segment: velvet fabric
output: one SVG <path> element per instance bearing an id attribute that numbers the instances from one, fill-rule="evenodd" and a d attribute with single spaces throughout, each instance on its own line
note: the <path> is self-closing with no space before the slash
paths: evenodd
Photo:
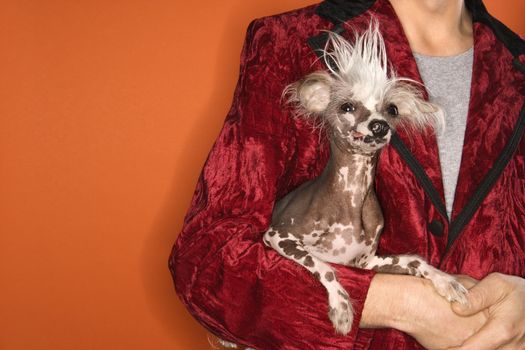
<path id="1" fill-rule="evenodd" d="M 191 314 L 209 330 L 223 339 L 264 350 L 279 349 L 421 349 L 416 341 L 407 335 L 392 329 L 365 330 L 358 327 L 373 271 L 335 265 L 339 280 L 351 297 L 355 313 L 352 331 L 347 336 L 336 335 L 329 320 L 326 293 L 321 284 L 302 267 L 264 246 L 261 236 L 269 226 L 274 202 L 300 184 L 320 174 L 329 156 L 328 144 L 322 133 L 291 114 L 291 110 L 282 104 L 281 95 L 285 86 L 324 66 L 307 44 L 308 39 L 334 27 L 330 20 L 317 14 L 317 5 L 282 14 L 255 20 L 249 27 L 242 55 L 240 76 L 231 109 L 203 170 L 182 230 L 168 261 L 178 295 Z M 517 150 L 489 193 L 450 249 L 446 250 L 449 225 L 448 219 L 438 212 L 401 156 L 390 145 L 381 152 L 376 179 L 376 189 L 385 217 L 385 227 L 379 247 L 380 254 L 414 253 L 424 257 L 432 264 L 450 273 L 463 273 L 479 279 L 494 271 L 525 277 L 525 142 L 521 140 Z M 512 65 L 513 56 L 485 23 L 475 22 L 474 27 L 474 67 L 467 130 L 452 219 L 461 211 L 506 144 L 525 102 L 525 75 Z M 370 1 L 363 2 L 364 12 L 344 23 L 345 35 L 351 38 L 353 30 L 362 30 L 367 27 L 371 15 L 378 19 L 385 40 L 389 60 L 398 75 L 421 81 L 418 70 L 402 28 L 388 0 L 378 0 L 369 6 Z M 409 137 L 401 130 L 399 135 L 423 168 L 444 201 L 436 138 L 431 132 Z M 442 236 L 431 234 L 429 224 L 438 221 L 443 228 Z M 335 6 L 342 1 L 332 1 Z"/>

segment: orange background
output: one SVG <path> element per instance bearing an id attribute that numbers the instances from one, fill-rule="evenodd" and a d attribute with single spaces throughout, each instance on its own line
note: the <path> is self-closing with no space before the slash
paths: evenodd
<path id="1" fill-rule="evenodd" d="M 227 112 L 237 77 L 239 55 L 246 27 L 251 19 L 310 4 L 315 1 L 284 0 L 276 1 L 260 0 L 198 1 L 133 0 L 45 1 L 1 1 L 0 27 L 0 349 L 13 350 L 153 349 L 157 350 L 209 349 L 207 334 L 187 313 L 174 292 L 167 266 L 168 254 L 179 231 L 201 167 Z M 488 7 L 521 35 L 525 34 L 525 1 L 488 1 Z"/>

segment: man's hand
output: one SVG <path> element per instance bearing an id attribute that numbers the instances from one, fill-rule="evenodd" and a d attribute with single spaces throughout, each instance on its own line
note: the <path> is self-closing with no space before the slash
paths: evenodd
<path id="1" fill-rule="evenodd" d="M 429 280 L 412 276 L 376 274 L 370 287 L 363 312 L 360 326 L 366 328 L 388 327 L 398 329 L 411 335 L 422 345 L 428 349 L 444 349 L 462 344 L 482 327 L 487 320 L 487 316 L 483 313 L 478 313 L 472 316 L 465 317 L 457 315 L 451 308 L 451 304 L 438 294 Z M 459 278 L 467 289 L 477 281 L 465 277 Z"/>
<path id="2" fill-rule="evenodd" d="M 462 346 L 453 349 L 460 350 L 493 350 L 497 349 L 506 350 L 525 350 L 525 279 L 493 272 L 469 290 L 468 299 L 469 305 L 453 304 L 452 308 L 459 316 L 470 316 L 484 311 L 488 316 L 487 323 L 477 332 L 464 342 Z"/>
<path id="3" fill-rule="evenodd" d="M 402 330 L 414 337 L 423 346 L 428 349 L 444 349 L 462 344 L 467 339 L 480 330 L 487 320 L 487 315 L 482 312 L 473 314 L 467 317 L 456 315 L 451 308 L 451 304 L 439 295 L 435 291 L 430 281 L 420 278 L 419 281 L 426 286 L 421 293 L 410 298 L 407 309 L 408 313 L 412 317 Z M 465 276 L 459 279 L 462 284 L 467 288 L 471 287 L 476 281 Z"/>

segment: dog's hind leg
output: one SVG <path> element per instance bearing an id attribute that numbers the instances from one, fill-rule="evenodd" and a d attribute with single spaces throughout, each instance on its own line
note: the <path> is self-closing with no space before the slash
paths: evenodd
<path id="1" fill-rule="evenodd" d="M 353 320 L 353 309 L 348 294 L 337 280 L 335 272 L 331 266 L 312 255 L 307 251 L 298 238 L 291 234 L 287 233 L 280 233 L 270 228 L 264 235 L 264 242 L 270 246 L 283 256 L 301 265 L 313 274 L 315 278 L 319 280 L 326 289 L 328 294 L 329 312 L 329 317 L 337 333 L 346 334 L 350 331 Z"/>
<path id="2" fill-rule="evenodd" d="M 376 256 L 371 256 L 356 264 L 360 267 L 370 269 L 379 272 L 397 274 L 404 274 L 422 277 L 428 279 L 433 283 L 434 287 L 438 293 L 449 301 L 456 301 L 463 304 L 467 302 L 466 298 L 467 290 L 456 278 L 448 274 L 437 269 L 429 264 L 421 257 L 414 255 L 397 255 L 384 257 Z"/>

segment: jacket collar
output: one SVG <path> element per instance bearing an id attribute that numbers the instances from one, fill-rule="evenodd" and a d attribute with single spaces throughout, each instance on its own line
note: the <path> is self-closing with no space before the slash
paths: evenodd
<path id="1" fill-rule="evenodd" d="M 344 22 L 349 19 L 353 18 L 365 12 L 374 4 L 376 0 L 359 0 L 355 1 L 341 0 L 328 0 L 323 2 L 318 6 L 317 11 L 318 14 L 334 23 L 340 22 Z"/>

